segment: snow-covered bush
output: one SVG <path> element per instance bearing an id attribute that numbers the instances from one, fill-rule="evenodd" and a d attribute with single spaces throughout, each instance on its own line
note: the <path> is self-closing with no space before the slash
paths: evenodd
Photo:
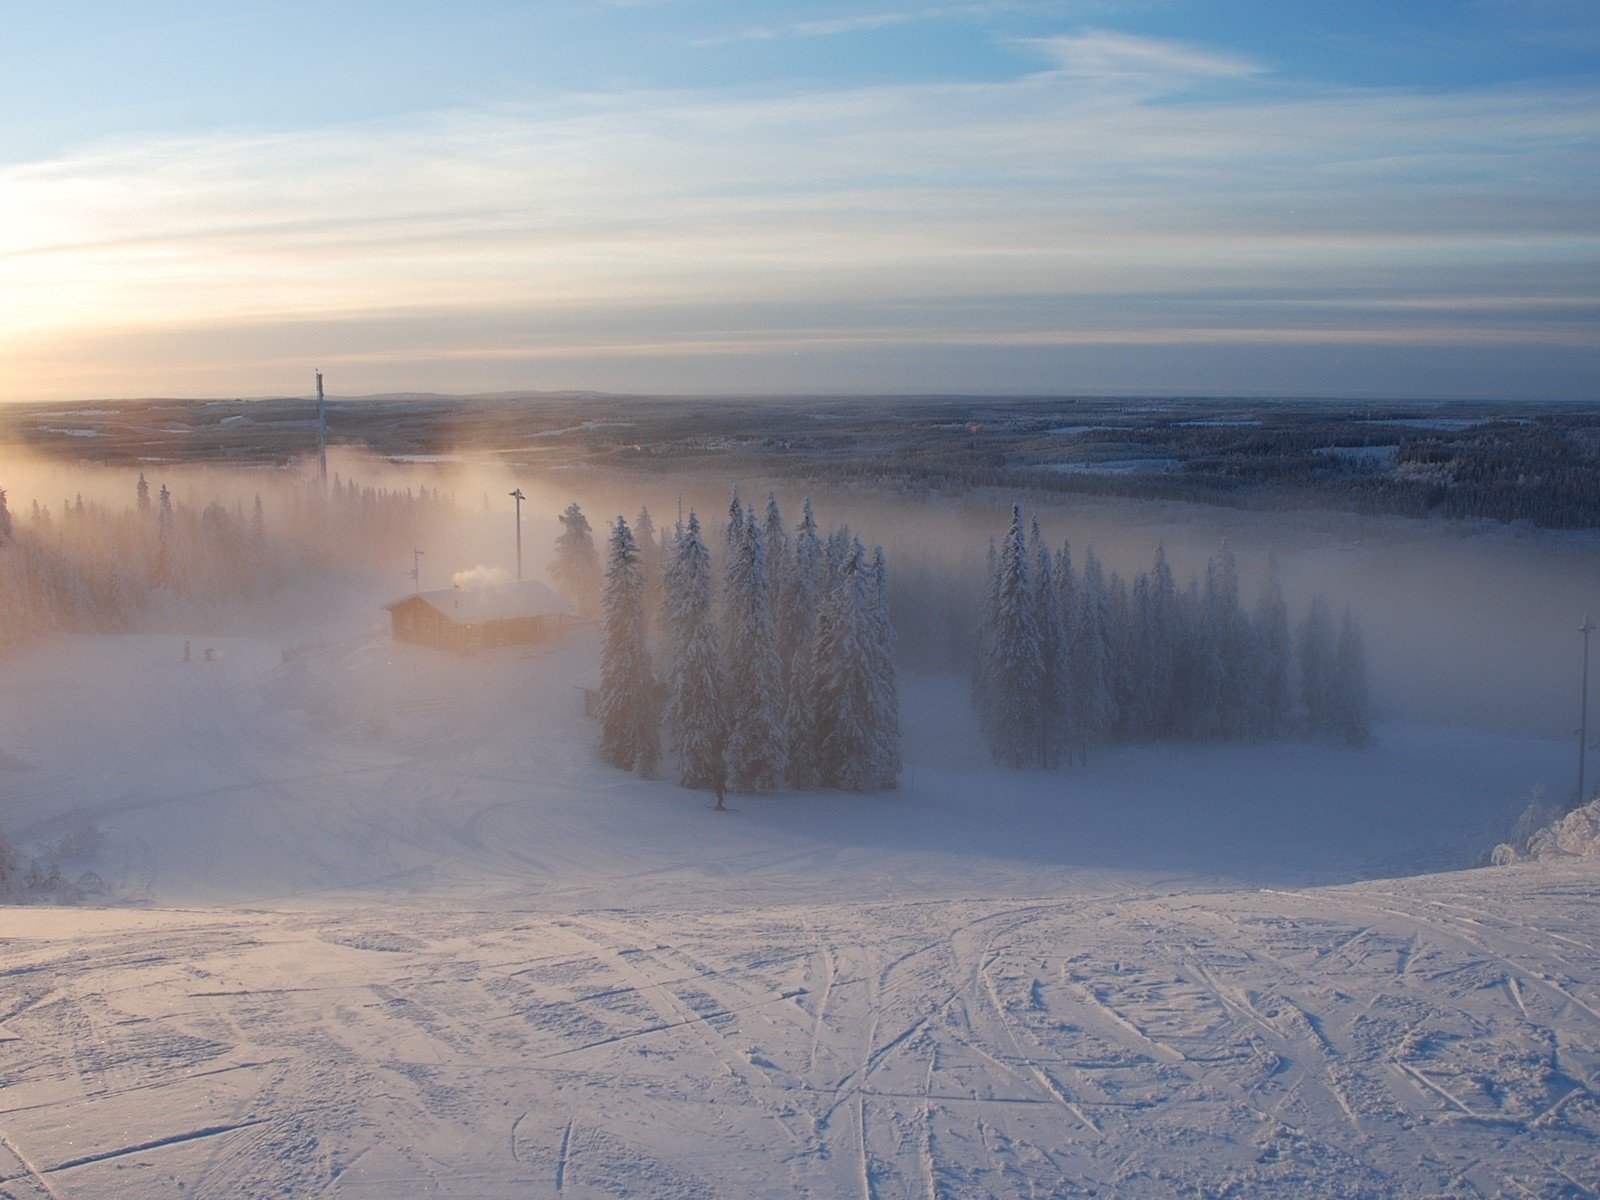
<path id="1" fill-rule="evenodd" d="M 1503 865 L 1517 862 L 1600 855 L 1600 796 L 1564 814 L 1551 815 L 1542 823 L 1536 824 L 1529 818 L 1536 813 L 1550 814 L 1542 804 L 1540 794 L 1536 791 L 1510 840 L 1494 847 L 1489 856 L 1490 865 Z"/>

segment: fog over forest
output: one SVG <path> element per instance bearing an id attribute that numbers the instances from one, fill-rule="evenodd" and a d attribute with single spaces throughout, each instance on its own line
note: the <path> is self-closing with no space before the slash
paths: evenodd
<path id="1" fill-rule="evenodd" d="M 150 463 L 143 470 L 153 490 L 167 485 L 179 506 L 201 507 L 213 501 L 249 512 L 259 495 L 272 539 L 298 549 L 293 572 L 227 604 L 192 598 L 183 614 L 218 632 L 251 629 L 276 632 L 288 640 L 308 636 L 306 625 L 352 631 L 380 626 L 381 605 L 410 591 L 411 549 L 423 549 L 422 587 L 440 587 L 475 567 L 515 570 L 511 489 L 522 488 L 526 574 L 543 579 L 563 508 L 575 500 L 596 524 L 648 507 L 659 528 L 672 526 L 682 505 L 713 521 L 723 519 L 732 487 L 762 505 L 770 489 L 791 517 L 805 498 L 886 550 L 903 668 L 930 672 L 967 670 L 988 541 L 1003 534 L 1014 495 L 998 488 L 902 499 L 859 486 L 697 472 L 677 477 L 582 467 L 529 473 L 490 461 L 403 462 L 336 450 L 329 472 L 364 489 L 438 493 L 442 503 L 423 510 L 418 523 L 350 533 L 356 544 L 339 545 L 336 530 L 296 525 L 294 503 L 307 487 L 306 469 Z M 1250 512 L 1170 501 L 1056 496 L 1026 504 L 1053 546 L 1068 538 L 1077 553 L 1092 545 L 1108 569 L 1130 576 L 1148 566 L 1158 544 L 1164 546 L 1180 586 L 1226 543 L 1239 560 L 1243 595 L 1253 598 L 1268 554 L 1276 555 L 1291 607 L 1297 611 L 1317 592 L 1358 611 L 1366 638 L 1375 703 L 1380 716 L 1550 737 L 1566 737 L 1575 717 L 1577 625 L 1600 591 L 1600 566 L 1590 534 L 1310 512 Z M 35 501 L 57 514 L 79 496 L 113 510 L 133 507 L 138 469 L 9 457 L 3 481 L 14 517 L 25 522 Z M 165 596 L 133 620 L 135 628 L 171 626 L 173 600 Z"/>

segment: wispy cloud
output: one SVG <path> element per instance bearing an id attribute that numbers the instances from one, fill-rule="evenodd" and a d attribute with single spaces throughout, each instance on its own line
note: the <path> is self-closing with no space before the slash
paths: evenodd
<path id="1" fill-rule="evenodd" d="M 1014 9 L 1018 6 L 1003 0 L 987 3 L 927 6 L 905 9 L 893 9 L 826 19 L 814 19 L 746 27 L 728 32 L 695 38 L 693 45 L 710 46 L 756 41 L 770 41 L 788 38 L 828 37 L 877 30 L 928 21 L 989 16 Z"/>
<path id="2" fill-rule="evenodd" d="M 353 370 L 428 357 L 459 373 L 470 363 L 780 355 L 844 347 L 1370 344 L 1594 347 L 1593 325 L 1560 307 L 1592 295 L 1600 244 L 1592 181 L 1600 172 L 1600 93 L 1582 85 L 1423 92 L 1282 86 L 1257 63 L 1202 47 L 1100 32 L 1033 43 L 1051 66 L 1007 81 L 803 92 L 596 92 L 548 104 L 455 111 L 398 123 L 107 145 L 68 158 L 0 169 L 0 357 L 12 394 L 73 394 L 115 361 L 130 372 L 123 390 L 151 390 L 152 355 L 262 376 L 307 354 L 345 355 Z M 1380 321 L 1330 302 L 1353 296 L 1397 303 Z M 1251 81 L 1249 87 L 1183 94 L 1195 80 Z M 1273 310 L 1258 299 L 1292 292 L 1295 301 Z M 1464 295 L 1492 298 L 1476 310 L 1449 302 Z M 1551 297 L 1551 305 L 1510 303 L 1517 295 Z"/>
<path id="3" fill-rule="evenodd" d="M 1102 31 L 1027 40 L 1024 44 L 1053 61 L 1061 74 L 1094 80 L 1150 80 L 1169 82 L 1202 79 L 1238 79 L 1263 73 L 1267 68 L 1255 61 L 1184 42 Z"/>

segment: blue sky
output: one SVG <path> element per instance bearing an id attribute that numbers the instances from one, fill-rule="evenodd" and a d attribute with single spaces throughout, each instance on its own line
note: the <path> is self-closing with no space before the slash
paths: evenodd
<path id="1" fill-rule="evenodd" d="M 1130 2 L 748 3 L 642 0 L 584 3 L 58 3 L 12 19 L 0 58 L 0 399 L 147 394 L 248 395 L 299 391 L 317 362 L 340 392 L 584 387 L 640 391 L 1123 392 L 1595 398 L 1600 360 L 1600 14 L 1568 0 L 1312 4 Z"/>

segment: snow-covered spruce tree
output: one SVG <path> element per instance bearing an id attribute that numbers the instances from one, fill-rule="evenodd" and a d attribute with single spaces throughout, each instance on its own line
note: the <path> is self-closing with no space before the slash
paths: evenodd
<path id="1" fill-rule="evenodd" d="M 1363 642 L 1358 626 L 1348 605 L 1344 611 L 1334 655 L 1331 684 L 1329 724 L 1333 732 L 1351 746 L 1369 745 L 1371 738 L 1368 685 Z"/>
<path id="2" fill-rule="evenodd" d="M 890 613 L 886 560 L 881 546 L 876 546 L 873 552 L 867 579 L 867 667 L 873 690 L 870 729 L 873 750 L 867 776 L 874 784 L 867 790 L 886 790 L 895 787 L 903 764 L 901 750 L 898 680 L 894 656 L 895 636 Z"/>
<path id="3" fill-rule="evenodd" d="M 660 758 L 659 725 L 654 678 L 648 646 L 644 580 L 639 549 L 624 518 L 618 516 L 613 527 L 603 601 L 603 631 L 599 715 L 601 727 L 600 750 L 605 761 L 624 770 L 637 770 L 646 778 L 652 774 Z"/>
<path id="4" fill-rule="evenodd" d="M 646 627 L 654 633 L 659 627 L 663 597 L 663 577 L 665 562 L 648 507 L 642 507 L 633 528 L 634 537 L 640 551 L 641 567 L 645 581 Z"/>
<path id="5" fill-rule="evenodd" d="M 1069 765 L 1073 762 L 1075 752 L 1080 740 L 1081 706 L 1077 688 L 1076 666 L 1072 657 L 1077 640 L 1078 602 L 1078 581 L 1073 562 L 1070 539 L 1064 539 L 1061 549 L 1054 557 L 1054 579 L 1058 595 L 1057 605 L 1061 623 L 1062 652 L 1064 671 L 1062 687 L 1063 698 L 1059 715 L 1060 725 L 1057 735 L 1059 745 L 1066 754 Z"/>
<path id="6" fill-rule="evenodd" d="M 743 552 L 742 544 L 747 528 L 747 511 L 740 498 L 738 487 L 732 488 L 732 497 L 723 534 L 720 562 L 713 564 L 719 566 L 725 584 Z M 733 631 L 733 610 L 725 604 L 723 613 L 726 638 L 731 638 Z"/>
<path id="7" fill-rule="evenodd" d="M 1038 702 L 1040 707 L 1039 736 L 1036 751 L 1036 765 L 1053 769 L 1059 765 L 1061 750 L 1066 742 L 1069 720 L 1070 686 L 1067 674 L 1067 632 L 1050 552 L 1035 517 L 1031 525 L 1033 602 L 1039 637 L 1041 672 Z"/>
<path id="8" fill-rule="evenodd" d="M 781 624 L 784 614 L 784 598 L 788 595 L 793 561 L 792 539 L 774 494 L 769 492 L 762 528 L 765 546 L 776 621 Z"/>
<path id="9" fill-rule="evenodd" d="M 1306 729 L 1315 734 L 1325 734 L 1333 730 L 1332 698 L 1335 646 L 1335 635 L 1327 600 L 1319 594 L 1313 597 L 1308 614 L 1300 626 L 1298 648 L 1303 719 Z"/>
<path id="10" fill-rule="evenodd" d="M 1195 630 L 1195 650 L 1191 717 L 1193 736 L 1207 740 L 1226 736 L 1224 709 L 1225 664 L 1223 654 L 1225 616 L 1221 596 L 1220 569 L 1216 557 L 1207 560 Z"/>
<path id="11" fill-rule="evenodd" d="M 762 526 L 778 658 L 778 710 L 781 717 L 787 713 L 790 684 L 790 664 L 784 630 L 787 612 L 786 602 L 790 589 L 790 577 L 793 569 L 791 537 L 774 494 L 769 492 Z"/>
<path id="12" fill-rule="evenodd" d="M 591 527 L 578 504 L 574 502 L 558 517 L 564 531 L 557 537 L 555 557 L 549 570 L 558 587 L 582 614 L 591 615 L 598 610 L 602 586 L 602 570 Z"/>
<path id="13" fill-rule="evenodd" d="M 1141 697 L 1138 690 L 1138 640 L 1132 601 L 1127 584 L 1119 573 L 1112 571 L 1107 586 L 1108 638 L 1111 668 L 1111 689 L 1113 712 L 1112 737 L 1119 742 L 1136 739 Z"/>
<path id="14" fill-rule="evenodd" d="M 731 557 L 726 566 L 725 608 L 727 619 L 727 697 L 730 726 L 727 751 L 728 785 L 734 791 L 759 794 L 778 790 L 784 778 L 787 739 L 782 724 L 778 646 L 764 536 L 753 512 L 744 513 L 742 537 L 729 539 Z"/>
<path id="15" fill-rule="evenodd" d="M 1104 740 L 1113 726 L 1116 716 L 1112 684 L 1111 647 L 1109 643 L 1110 622 L 1103 569 L 1091 546 L 1085 551 L 1083 572 L 1076 589 L 1077 612 L 1073 625 L 1074 642 L 1070 649 L 1070 658 L 1073 664 L 1077 738 L 1080 761 L 1086 762 L 1088 745 Z"/>
<path id="16" fill-rule="evenodd" d="M 1150 613 L 1146 639 L 1148 661 L 1146 673 L 1148 693 L 1146 703 L 1149 713 L 1149 737 L 1171 737 L 1174 732 L 1174 692 L 1180 616 L 1176 584 L 1162 544 L 1158 545 L 1150 577 Z"/>
<path id="17" fill-rule="evenodd" d="M 1123 651 L 1128 660 L 1126 671 L 1130 679 L 1131 697 L 1121 710 L 1121 725 L 1124 737 L 1132 741 L 1145 741 L 1153 738 L 1150 683 L 1152 610 L 1149 572 L 1139 572 L 1128 589 L 1126 624 Z"/>
<path id="18" fill-rule="evenodd" d="M 787 666 L 788 690 L 784 726 L 788 741 L 786 767 L 788 782 L 796 788 L 814 787 L 817 781 L 815 754 L 816 739 L 813 706 L 815 683 L 812 670 L 822 584 L 824 551 L 809 498 L 804 501 L 802 517 L 794 538 L 793 554 L 779 620 L 780 655 Z"/>
<path id="19" fill-rule="evenodd" d="M 727 715 L 724 708 L 718 634 L 713 607 L 713 583 L 710 557 L 693 510 L 677 541 L 666 574 L 665 595 L 668 698 L 664 717 L 668 744 L 678 768 L 680 781 L 684 787 L 713 790 L 726 782 Z"/>
<path id="20" fill-rule="evenodd" d="M 1237 560 L 1231 549 L 1224 542 L 1215 571 L 1215 589 L 1211 599 L 1213 607 L 1212 619 L 1216 632 L 1219 671 L 1218 680 L 1218 709 L 1214 736 L 1230 739 L 1241 739 L 1248 735 L 1251 682 L 1254 672 L 1249 625 L 1241 606 Z"/>
<path id="21" fill-rule="evenodd" d="M 1036 765 L 1042 730 L 1042 716 L 1038 699 L 1044 671 L 1034 592 L 1031 582 L 1029 554 L 1019 506 L 1013 506 L 1012 524 L 999 550 L 988 615 L 989 626 L 981 636 L 982 659 L 978 663 L 975 692 L 984 706 L 979 711 L 980 727 L 993 758 L 1003 765 L 1022 767 Z"/>
<path id="22" fill-rule="evenodd" d="M 1284 598 L 1275 557 L 1269 553 L 1266 573 L 1252 619 L 1253 649 L 1255 660 L 1252 712 L 1252 728 L 1256 737 L 1280 738 L 1290 729 L 1294 705 L 1291 687 L 1292 647 L 1287 604 Z"/>
<path id="23" fill-rule="evenodd" d="M 884 735 L 883 688 L 872 679 L 873 642 L 869 572 L 857 541 L 829 578 L 819 627 L 814 674 L 817 682 L 816 707 L 818 780 L 825 786 L 853 792 L 881 791 L 895 786 L 896 765 L 890 756 L 891 740 Z"/>
<path id="24" fill-rule="evenodd" d="M 4 489 L 0 487 L 0 545 L 4 545 L 13 538 L 13 521 L 7 504 L 6 493 Z"/>

